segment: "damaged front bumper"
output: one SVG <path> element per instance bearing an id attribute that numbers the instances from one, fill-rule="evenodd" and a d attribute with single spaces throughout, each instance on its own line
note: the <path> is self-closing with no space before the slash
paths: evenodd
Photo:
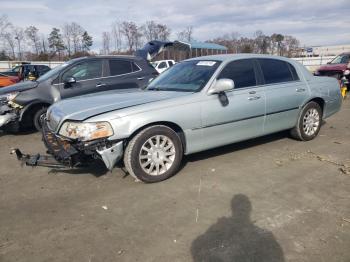
<path id="1" fill-rule="evenodd" d="M 0 128 L 3 127 L 4 127 L 10 123 L 16 121 L 14 120 L 18 119 L 18 114 L 14 111 L 16 110 L 12 108 L 7 105 L 3 105 L 5 104 L 1 105 L 0 106 Z"/>
<path id="2" fill-rule="evenodd" d="M 111 141 L 104 139 L 86 142 L 78 141 L 71 141 L 63 139 L 51 132 L 47 126 L 47 125 L 44 121 L 42 131 L 42 138 L 47 150 L 49 156 L 45 155 L 44 156 L 39 154 L 33 155 L 23 154 L 19 149 L 15 149 L 11 152 L 16 155 L 19 160 L 29 166 L 43 166 L 57 168 L 65 168 L 67 167 L 72 168 L 90 163 L 95 159 L 101 159 L 108 170 L 112 170 L 115 165 L 123 156 L 123 141 Z"/>

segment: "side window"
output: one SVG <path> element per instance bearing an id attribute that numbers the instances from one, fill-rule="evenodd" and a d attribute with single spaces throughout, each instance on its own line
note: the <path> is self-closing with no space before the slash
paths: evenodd
<path id="1" fill-rule="evenodd" d="M 218 77 L 218 79 L 226 78 L 231 79 L 234 81 L 235 85 L 235 89 L 240 88 L 255 86 L 257 82 L 256 81 L 254 66 L 253 60 L 249 59 L 246 59 L 242 60 L 234 61 L 225 66 L 225 67 Z"/>
<path id="2" fill-rule="evenodd" d="M 167 66 L 166 62 L 161 62 L 158 67 L 158 69 L 168 68 L 167 67 Z"/>
<path id="3" fill-rule="evenodd" d="M 350 59 L 350 56 L 348 55 L 344 55 L 341 60 L 341 63 L 348 63 Z"/>
<path id="4" fill-rule="evenodd" d="M 265 84 L 270 84 L 284 82 L 293 81 L 293 78 L 292 73 L 287 63 L 283 61 L 275 59 L 258 59 L 259 62 L 264 76 L 265 82 Z"/>
<path id="5" fill-rule="evenodd" d="M 102 60 L 89 60 L 84 62 L 83 62 L 76 65 L 71 68 L 62 75 L 62 79 L 63 81 L 70 77 L 74 77 L 77 81 L 90 79 L 102 77 Z"/>
<path id="6" fill-rule="evenodd" d="M 169 60 L 168 63 L 170 67 L 173 66 L 173 62 Z"/>
<path id="7" fill-rule="evenodd" d="M 142 70 L 140 68 L 136 63 L 132 62 L 131 65 L 132 63 L 132 71 L 135 72 Z"/>
<path id="8" fill-rule="evenodd" d="M 115 59 L 111 59 L 110 61 L 109 59 L 110 76 L 114 76 L 119 75 L 130 73 L 133 71 L 131 62 L 130 61 Z"/>
<path id="9" fill-rule="evenodd" d="M 296 71 L 294 66 L 288 63 L 288 65 L 293 77 L 293 80 L 300 80 L 298 75 Z"/>

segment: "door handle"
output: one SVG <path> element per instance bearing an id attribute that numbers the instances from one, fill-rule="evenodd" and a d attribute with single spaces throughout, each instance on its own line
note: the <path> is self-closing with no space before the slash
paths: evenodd
<path id="1" fill-rule="evenodd" d="M 298 88 L 297 87 L 296 92 L 303 92 L 307 90 L 304 88 Z"/>
<path id="2" fill-rule="evenodd" d="M 102 83 L 97 83 L 96 86 L 97 88 L 106 86 L 106 84 Z"/>
<path id="3" fill-rule="evenodd" d="M 140 81 L 145 79 L 143 78 L 145 77 L 140 77 L 136 79 L 139 80 L 140 80 Z"/>
<path id="4" fill-rule="evenodd" d="M 250 91 L 249 94 L 256 94 L 256 91 Z"/>
<path id="5" fill-rule="evenodd" d="M 257 100 L 261 98 L 261 96 L 251 96 L 253 97 L 248 97 L 249 102 L 250 101 Z"/>

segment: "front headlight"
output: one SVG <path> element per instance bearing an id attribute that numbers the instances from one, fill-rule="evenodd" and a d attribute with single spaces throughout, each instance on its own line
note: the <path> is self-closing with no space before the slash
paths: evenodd
<path id="1" fill-rule="evenodd" d="M 92 123 L 76 122 L 72 122 L 68 121 L 63 124 L 61 128 L 60 127 L 59 135 L 72 139 L 79 139 L 83 141 L 88 141 L 103 138 L 109 137 L 113 135 L 113 130 L 111 126 L 108 122 L 96 122 Z"/>

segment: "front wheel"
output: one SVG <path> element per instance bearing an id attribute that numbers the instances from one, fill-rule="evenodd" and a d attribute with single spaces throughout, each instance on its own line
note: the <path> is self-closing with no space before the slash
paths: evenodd
<path id="1" fill-rule="evenodd" d="M 291 133 L 292 137 L 298 140 L 304 141 L 308 141 L 314 139 L 318 134 L 319 133 L 322 121 L 322 110 L 319 104 L 313 101 L 312 101 L 305 105 L 300 114 L 298 120 L 297 124 L 291 131 Z"/>
<path id="2" fill-rule="evenodd" d="M 47 111 L 47 107 L 43 107 L 41 108 L 37 111 L 35 113 L 33 119 L 33 124 L 35 128 L 37 131 L 41 131 L 42 129 L 42 123 L 43 119 L 45 116 Z"/>
<path id="3" fill-rule="evenodd" d="M 129 143 L 124 154 L 124 163 L 126 168 L 130 175 L 146 183 L 160 182 L 176 174 L 180 166 L 183 154 L 183 149 L 181 140 L 178 134 L 168 126 L 158 125 L 146 128 L 138 133 Z"/>

